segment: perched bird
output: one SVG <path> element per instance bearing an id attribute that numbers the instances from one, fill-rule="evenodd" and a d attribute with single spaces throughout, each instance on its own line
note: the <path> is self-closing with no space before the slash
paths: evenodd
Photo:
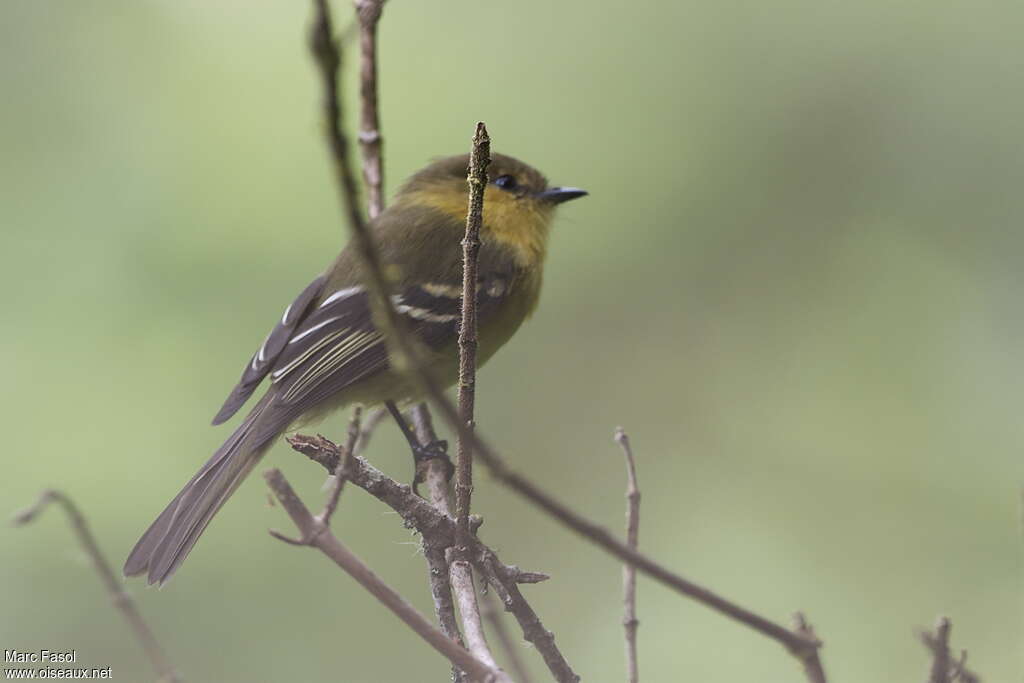
<path id="1" fill-rule="evenodd" d="M 125 576 L 147 574 L 148 583 L 164 583 L 179 568 L 210 521 L 281 433 L 349 404 L 373 405 L 416 398 L 412 387 L 390 366 L 386 341 L 375 325 L 367 292 L 362 285 L 358 255 L 348 245 L 325 272 L 314 279 L 287 308 L 251 360 L 212 423 L 226 422 L 267 378 L 270 385 L 240 425 L 154 521 L 132 550 L 124 566 Z M 370 223 L 392 285 L 392 303 L 429 352 L 428 367 L 446 387 L 456 382 L 458 361 L 457 339 L 462 288 L 462 249 L 468 193 L 468 155 L 440 159 L 412 176 L 399 191 L 392 205 Z M 574 187 L 550 187 L 539 171 L 511 157 L 494 154 L 489 169 L 490 182 L 485 191 L 478 271 L 478 364 L 482 364 L 511 337 L 537 306 L 553 210 L 558 204 L 588 194 Z"/>

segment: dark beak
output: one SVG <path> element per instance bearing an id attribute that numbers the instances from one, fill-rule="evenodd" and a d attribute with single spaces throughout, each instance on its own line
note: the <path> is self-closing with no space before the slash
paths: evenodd
<path id="1" fill-rule="evenodd" d="M 571 187 L 552 187 L 536 194 L 537 198 L 554 204 L 558 204 L 581 197 L 585 196 L 589 193 L 582 189 Z"/>

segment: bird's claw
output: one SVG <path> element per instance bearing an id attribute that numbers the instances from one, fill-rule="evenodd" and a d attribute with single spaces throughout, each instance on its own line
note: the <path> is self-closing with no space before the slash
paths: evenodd
<path id="1" fill-rule="evenodd" d="M 425 481 L 427 471 L 432 461 L 440 461 L 445 470 L 446 481 L 450 481 L 454 473 L 455 468 L 447 453 L 448 442 L 444 440 L 439 440 L 423 445 L 417 445 L 412 448 L 415 470 L 415 474 L 412 486 L 415 493 L 419 496 L 418 485 Z"/>

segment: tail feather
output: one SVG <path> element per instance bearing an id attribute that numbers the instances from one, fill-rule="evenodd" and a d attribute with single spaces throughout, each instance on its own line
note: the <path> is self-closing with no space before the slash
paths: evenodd
<path id="1" fill-rule="evenodd" d="M 264 400 L 257 404 L 239 427 L 185 486 L 144 533 L 131 552 L 123 568 L 125 576 L 134 576 L 148 572 L 147 583 L 165 583 L 183 562 L 213 517 L 256 464 L 274 439 L 253 443 L 254 428 L 268 401 Z"/>

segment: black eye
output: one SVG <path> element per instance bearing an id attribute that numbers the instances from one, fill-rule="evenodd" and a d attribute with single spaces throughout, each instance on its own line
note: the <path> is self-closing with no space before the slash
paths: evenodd
<path id="1" fill-rule="evenodd" d="M 511 175 L 503 175 L 498 177 L 493 181 L 496 186 L 504 190 L 515 190 L 517 186 L 517 180 Z"/>

